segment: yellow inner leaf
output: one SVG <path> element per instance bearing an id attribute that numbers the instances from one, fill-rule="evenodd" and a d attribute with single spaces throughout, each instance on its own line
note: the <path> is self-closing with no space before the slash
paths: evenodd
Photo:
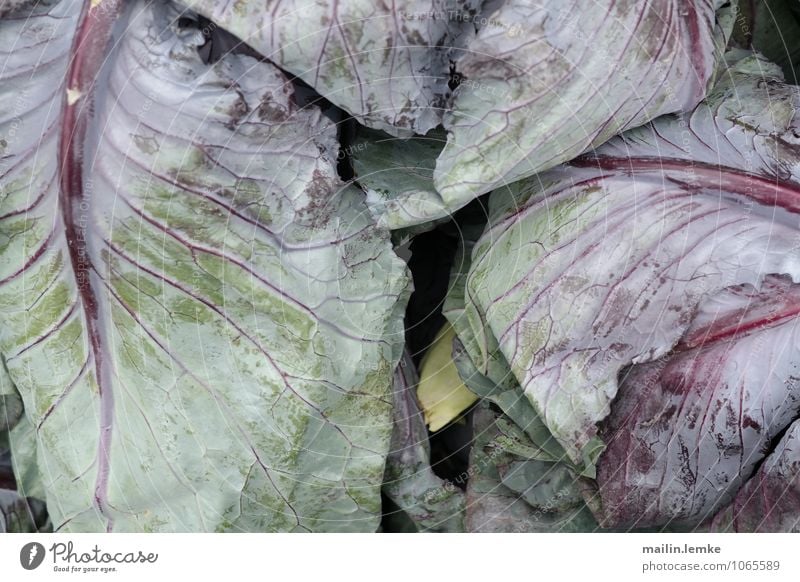
<path id="1" fill-rule="evenodd" d="M 447 322 L 437 334 L 435 340 L 421 361 L 420 378 L 417 390 L 417 396 L 427 424 L 431 431 L 437 431 L 461 415 L 460 414 L 477 400 L 477 396 L 468 389 L 462 382 L 452 358 L 452 343 L 456 333 Z"/>

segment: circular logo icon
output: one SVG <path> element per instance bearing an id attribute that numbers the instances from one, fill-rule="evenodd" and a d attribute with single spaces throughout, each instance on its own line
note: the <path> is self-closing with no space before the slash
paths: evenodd
<path id="1" fill-rule="evenodd" d="M 33 570 L 41 565 L 45 557 L 45 549 L 43 545 L 37 542 L 30 542 L 23 546 L 20 552 L 20 562 L 23 568 L 27 570 Z"/>

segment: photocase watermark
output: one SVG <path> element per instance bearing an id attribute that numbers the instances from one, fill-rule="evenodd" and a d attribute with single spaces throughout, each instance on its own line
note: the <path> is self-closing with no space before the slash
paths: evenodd
<path id="1" fill-rule="evenodd" d="M 423 11 L 417 12 L 400 10 L 398 14 L 403 20 L 435 20 L 449 22 L 453 22 L 470 23 L 480 28 L 493 27 L 505 29 L 508 36 L 513 38 L 521 35 L 523 30 L 522 25 L 518 23 L 509 24 L 493 18 L 477 14 L 455 10 L 441 11 Z"/>
<path id="2" fill-rule="evenodd" d="M 26 570 L 33 570 L 39 567 L 45 559 L 46 553 L 44 546 L 37 542 L 30 542 L 23 546 L 20 552 L 20 565 Z"/>
<path id="3" fill-rule="evenodd" d="M 139 551 L 106 551 L 96 544 L 87 550 L 77 550 L 72 541 L 53 543 L 48 550 L 41 543 L 35 542 L 26 543 L 20 550 L 20 566 L 26 570 L 33 570 L 43 565 L 48 557 L 48 563 L 54 572 L 75 573 L 109 573 L 118 571 L 118 565 L 147 564 L 153 564 L 159 559 L 159 553 Z"/>
<path id="4" fill-rule="evenodd" d="M 739 28 L 741 34 L 743 35 L 745 39 L 752 39 L 753 32 L 751 28 L 751 19 L 753 15 L 749 15 L 741 10 L 741 8 L 735 3 L 730 9 L 735 19 L 736 24 Z"/>
<path id="5" fill-rule="evenodd" d="M 367 142 L 363 141 L 361 142 L 354 143 L 342 148 L 340 148 L 336 156 L 337 162 L 353 156 L 356 153 L 363 152 L 371 145 Z"/>

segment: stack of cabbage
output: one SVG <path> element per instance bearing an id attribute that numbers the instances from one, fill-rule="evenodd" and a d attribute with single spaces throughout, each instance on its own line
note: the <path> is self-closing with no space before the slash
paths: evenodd
<path id="1" fill-rule="evenodd" d="M 741 10 L 726 0 L 573 1 L 531 0 L 274 1 L 0 0 L 0 531 L 372 531 L 389 528 L 388 499 L 410 529 L 426 531 L 799 530 L 800 522 L 800 89 L 792 83 L 800 54 L 800 9 L 790 0 L 751 1 Z M 440 275 L 449 282 L 443 305 L 415 272 L 416 294 L 447 319 L 426 353 L 405 344 L 414 331 L 405 314 L 413 276 L 402 257 L 426 252 L 422 236 L 436 228 L 458 232 L 458 250 Z M 431 468 L 430 432 L 453 422 L 472 426 L 470 462 L 458 479 L 444 479 Z"/>

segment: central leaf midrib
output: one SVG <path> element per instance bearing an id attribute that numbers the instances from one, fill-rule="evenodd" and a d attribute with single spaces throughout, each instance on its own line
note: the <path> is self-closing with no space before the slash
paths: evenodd
<path id="1" fill-rule="evenodd" d="M 107 532 L 114 529 L 108 501 L 108 485 L 110 469 L 110 448 L 113 429 L 114 399 L 112 388 L 110 363 L 105 361 L 105 340 L 100 321 L 101 306 L 96 284 L 93 280 L 96 272 L 87 251 L 91 202 L 85 194 L 83 180 L 84 146 L 91 117 L 92 95 L 95 81 L 105 61 L 107 47 L 116 21 L 122 10 L 122 2 L 93 5 L 89 0 L 85 0 L 70 54 L 71 58 L 66 80 L 66 93 L 63 98 L 59 150 L 59 210 L 64 224 L 71 264 L 82 308 L 99 397 L 100 415 L 97 456 L 97 473 L 94 489 L 94 507 L 105 517 Z"/>

